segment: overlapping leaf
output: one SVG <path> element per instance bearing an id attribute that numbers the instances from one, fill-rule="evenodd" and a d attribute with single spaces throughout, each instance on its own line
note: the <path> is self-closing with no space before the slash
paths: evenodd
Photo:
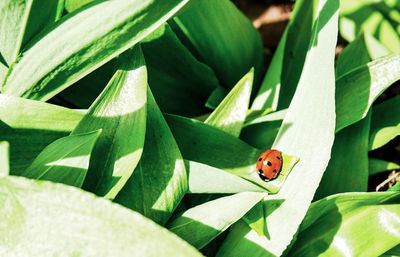
<path id="1" fill-rule="evenodd" d="M 18 175 L 22 173 L 45 147 L 54 141 L 69 134 L 84 115 L 80 112 L 49 104 L 0 94 L 0 140 L 8 141 L 10 145 L 10 170 L 12 175 Z"/>
<path id="2" fill-rule="evenodd" d="M 46 182 L 37 182 L 21 178 L 8 176 L 0 179 L 0 195 L 1 203 L 0 214 L 2 218 L 2 228 L 0 244 L 0 255 L 12 257 L 35 256 L 96 256 L 100 257 L 113 256 L 180 256 L 203 256 L 193 248 L 171 233 L 138 214 L 72 187 Z"/>
<path id="3" fill-rule="evenodd" d="M 216 73 L 222 85 L 227 89 L 231 89 L 236 83 L 243 76 L 253 67 L 255 68 L 255 80 L 257 84 L 260 75 L 263 55 L 262 42 L 259 34 L 249 21 L 234 5 L 230 0 L 221 0 L 217 1 L 209 0 L 193 0 L 171 21 L 174 29 L 185 45 L 201 60 L 212 68 Z"/>
<path id="4" fill-rule="evenodd" d="M 328 163 L 333 142 L 335 126 L 335 116 L 334 89 L 335 85 L 334 70 L 334 53 L 336 42 L 338 7 L 338 1 L 317 1 L 318 16 L 313 27 L 312 36 L 304 66 L 297 89 L 286 115 L 277 138 L 273 147 L 291 155 L 298 156 L 300 160 L 278 193 L 267 198 L 266 209 L 273 209 L 273 204 L 269 205 L 268 201 L 280 200 L 281 204 L 267 216 L 267 227 L 270 239 L 261 237 L 254 231 L 250 231 L 248 227 L 238 224 L 238 228 L 234 228 L 219 251 L 218 256 L 239 256 L 251 251 L 253 256 L 260 256 L 281 255 L 292 240 L 310 204 L 325 169 Z M 306 99 L 312 99 L 312 101 L 303 101 Z"/>
<path id="5" fill-rule="evenodd" d="M 100 66 L 136 44 L 160 26 L 181 8 L 188 0 L 155 1 L 151 0 L 137 0 L 131 1 L 117 0 L 115 1 L 98 1 L 78 12 L 71 13 L 54 26 L 46 30 L 46 36 L 39 39 L 28 49 L 24 52 L 22 58 L 13 66 L 5 84 L 4 90 L 7 94 L 16 95 L 39 100 L 47 100 Z"/>
<path id="6" fill-rule="evenodd" d="M 25 177 L 67 184 L 72 186 L 81 187 L 86 176 L 92 151 L 98 138 L 101 134 L 101 130 L 100 130 L 82 134 L 77 134 L 64 137 L 55 141 L 49 145 L 37 156 L 33 162 L 21 175 Z"/>
<path id="7" fill-rule="evenodd" d="M 160 224 L 165 224 L 187 191 L 188 186 L 187 177 L 185 166 L 182 156 L 169 128 L 150 91 L 148 91 L 146 136 L 145 138 L 144 151 L 140 161 L 133 174 L 119 193 L 115 199 L 115 201 L 127 207 L 139 212 Z"/>
<path id="8" fill-rule="evenodd" d="M 369 169 L 369 175 L 373 175 L 378 173 L 390 170 L 399 169 L 400 169 L 400 165 L 396 163 L 390 162 L 383 160 L 371 158 L 369 158 L 369 163 L 368 161 L 369 166 L 368 171 Z"/>
<path id="9" fill-rule="evenodd" d="M 103 134 L 100 136 L 93 153 L 90 163 L 88 174 L 83 187 L 85 189 L 107 198 L 113 199 L 121 189 L 131 175 L 140 159 L 144 143 L 146 124 L 146 103 L 147 81 L 147 72 L 140 46 L 136 47 L 128 51 L 121 56 L 118 69 L 102 93 L 96 100 L 83 118 L 77 126 L 72 132 L 72 135 L 91 131 L 99 129 L 103 129 Z"/>

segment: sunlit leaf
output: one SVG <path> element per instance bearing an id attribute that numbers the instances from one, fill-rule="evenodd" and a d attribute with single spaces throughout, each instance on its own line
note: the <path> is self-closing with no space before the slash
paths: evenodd
<path id="1" fill-rule="evenodd" d="M 250 99 L 251 92 L 254 76 L 254 69 L 251 69 L 235 86 L 218 106 L 205 121 L 206 124 L 216 127 L 234 136 L 238 137 L 245 121 Z"/>
<path id="2" fill-rule="evenodd" d="M 359 67 L 347 73 L 336 80 L 336 113 L 337 117 L 336 124 L 336 132 L 360 120 L 366 116 L 372 103 L 376 100 L 378 96 L 394 82 L 400 79 L 400 54 L 398 55 L 391 55 L 387 57 L 383 57 L 371 62 L 366 65 Z"/>
<path id="3" fill-rule="evenodd" d="M 72 186 L 81 187 L 86 176 L 92 151 L 97 140 L 101 134 L 101 130 L 100 130 L 82 134 L 76 134 L 59 139 L 49 145 L 37 156 L 33 162 L 21 175 L 25 177 L 67 184 Z"/>
<path id="4" fill-rule="evenodd" d="M 39 39 L 28 49 L 24 52 L 22 57 L 13 67 L 4 86 L 4 93 L 20 96 L 27 98 L 41 100 L 47 100 L 100 66 L 133 46 L 160 26 L 181 8 L 188 0 L 172 0 L 168 1 L 142 0 L 127 1 L 123 0 L 113 1 L 96 1 L 90 7 L 78 12 L 71 13 L 64 18 L 54 26 L 47 29 L 46 36 Z"/>
<path id="5" fill-rule="evenodd" d="M 337 195 L 314 203 L 307 215 L 306 220 L 311 217 L 314 221 L 306 227 L 303 227 L 288 255 L 289 256 L 347 256 L 349 253 L 352 256 L 378 256 L 398 245 L 400 238 L 400 204 L 395 204 L 399 199 L 399 193 L 374 193 L 356 194 L 352 193 L 348 194 Z M 324 207 L 323 211 L 320 210 Z"/>
<path id="6" fill-rule="evenodd" d="M 148 91 L 146 136 L 142 157 L 133 174 L 119 193 L 114 201 L 138 212 L 160 224 L 165 224 L 187 191 L 187 176 L 184 162 L 177 145 L 168 126 L 153 97 L 150 91 Z"/>
<path id="7" fill-rule="evenodd" d="M 400 95 L 390 99 L 373 107 L 372 112 L 371 128 L 369 144 L 369 149 L 372 150 L 376 149 L 386 144 L 390 141 L 396 137 L 400 135 L 400 111 L 393 111 L 399 109 L 400 103 Z"/>
<path id="8" fill-rule="evenodd" d="M 147 72 L 141 50 L 138 46 L 121 55 L 119 62 L 118 69 L 102 93 L 96 100 L 83 118 L 77 126 L 72 132 L 73 135 L 99 129 L 103 129 L 103 133 L 100 137 L 92 155 L 89 170 L 83 188 L 87 190 L 110 199 L 114 198 L 124 185 L 134 170 L 140 159 L 144 143 L 146 124 L 146 106 Z"/>
<path id="9" fill-rule="evenodd" d="M 10 145 L 10 173 L 13 175 L 20 175 L 32 162 L 41 151 L 48 145 L 54 141 L 69 134 L 83 116 L 82 113 L 72 110 L 54 105 L 0 94 L 0 140 L 8 141 Z"/>
<path id="10" fill-rule="evenodd" d="M 302 73 L 294 96 L 281 127 L 273 147 L 283 152 L 300 158 L 299 163 L 295 166 L 280 190 L 277 194 L 268 196 L 266 200 L 266 209 L 272 209 L 277 199 L 283 202 L 267 216 L 267 228 L 270 238 L 260 237 L 257 232 L 239 224 L 232 232 L 224 242 L 217 256 L 242 256 L 250 251 L 253 256 L 268 256 L 273 255 L 280 256 L 290 243 L 295 235 L 301 222 L 305 215 L 324 172 L 329 160 L 334 137 L 335 123 L 335 98 L 334 56 L 337 33 L 337 19 L 339 6 L 337 1 L 317 1 L 318 17 L 315 22 L 311 40 Z M 313 99 L 308 101 L 304 99 Z"/>
<path id="11" fill-rule="evenodd" d="M 18 177 L 5 177 L 0 179 L 0 198 L 3 206 L 0 210 L 3 229 L 1 233 L 0 252 L 2 256 L 17 257 L 26 255 L 41 256 L 96 256 L 100 257 L 113 256 L 125 257 L 130 256 L 186 256 L 203 256 L 190 246 L 171 233 L 155 224 L 141 215 L 77 189 L 63 185 L 46 182 L 38 182 Z"/>
<path id="12" fill-rule="evenodd" d="M 200 249 L 238 220 L 245 214 L 267 194 L 264 193 L 244 192 L 229 196 L 220 198 L 194 207 L 180 214 L 166 226 L 170 230 L 197 248 Z"/>

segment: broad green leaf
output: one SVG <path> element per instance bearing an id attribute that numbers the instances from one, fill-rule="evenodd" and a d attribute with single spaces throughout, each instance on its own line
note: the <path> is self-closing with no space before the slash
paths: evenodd
<path id="1" fill-rule="evenodd" d="M 331 155 L 328 166 L 326 169 L 317 191 L 315 198 L 319 199 L 329 195 L 344 192 L 366 192 L 368 188 L 368 179 L 369 175 L 368 170 L 368 145 L 370 125 L 370 114 L 366 118 L 336 133 Z"/>
<path id="2" fill-rule="evenodd" d="M 0 141 L 8 141 L 10 145 L 10 172 L 14 175 L 20 175 L 32 162 L 41 151 L 48 145 L 54 141 L 69 134 L 83 116 L 80 112 L 45 103 L 0 94 Z"/>
<path id="3" fill-rule="evenodd" d="M 388 191 L 399 192 L 400 192 L 400 183 L 397 181 L 395 185 L 388 189 Z"/>
<path id="4" fill-rule="evenodd" d="M 215 127 L 232 135 L 238 137 L 245 121 L 250 99 L 254 76 L 254 69 L 251 69 L 235 86 L 218 106 L 211 114 L 206 120 L 205 123 L 211 126 Z"/>
<path id="5" fill-rule="evenodd" d="M 378 256 L 398 245 L 400 238 L 400 206 L 397 201 L 392 202 L 379 199 L 384 197 L 369 193 L 359 197 L 354 194 L 336 196 L 334 201 L 331 201 L 329 205 L 325 204 L 325 210 L 322 214 L 320 209 L 314 208 L 315 212 L 311 209 L 307 217 L 313 213 L 319 218 L 314 217 L 314 222 L 301 231 L 298 235 L 297 239 L 288 255 L 289 256 Z M 393 194 L 385 193 L 386 198 L 398 198 L 399 194 Z M 317 202 L 315 205 L 322 205 Z"/>
<path id="6" fill-rule="evenodd" d="M 262 256 L 281 255 L 293 239 L 307 211 L 316 190 L 329 161 L 334 137 L 335 125 L 335 104 L 334 99 L 335 95 L 334 58 L 337 34 L 338 1 L 317 1 L 318 16 L 313 27 L 314 28 L 303 70 L 294 96 L 273 146 L 283 152 L 300 158 L 299 163 L 295 166 L 280 190 L 277 194 L 268 196 L 265 203 L 265 209 L 271 211 L 277 200 L 282 201 L 280 205 L 266 217 L 268 232 L 271 238 L 260 237 L 257 232 L 239 224 L 237 229 L 233 230 L 231 235 L 224 242 L 217 256 L 242 256 L 249 252 L 254 256 Z M 307 102 L 303 99 L 313 99 Z"/>
<path id="7" fill-rule="evenodd" d="M 168 126 L 152 95 L 148 90 L 146 137 L 142 157 L 133 174 L 116 197 L 115 201 L 129 208 L 139 212 L 160 224 L 165 224 L 187 191 L 188 186 L 186 170 L 184 162 L 178 147 Z"/>
<path id="8" fill-rule="evenodd" d="M 259 34 L 248 19 L 239 11 L 231 1 L 227 0 L 221 0 L 217 1 L 209 0 L 192 0 L 188 6 L 183 8 L 171 22 L 173 28 L 181 39 L 194 54 L 201 60 L 212 68 L 216 73 L 221 83 L 226 89 L 231 89 L 253 66 L 255 69 L 255 82 L 257 83 L 261 70 L 263 59 L 263 51 L 262 42 Z"/>
<path id="9" fill-rule="evenodd" d="M 96 256 L 100 257 L 113 256 L 125 257 L 132 256 L 154 257 L 163 256 L 202 256 L 196 250 L 174 235 L 141 215 L 75 188 L 63 185 L 46 182 L 39 182 L 19 177 L 5 177 L 0 179 L 0 190 L 2 226 L 0 245 L 0 255 L 12 257 L 35 256 L 51 257 L 49 256 L 83 257 Z"/>
<path id="10" fill-rule="evenodd" d="M 195 120 L 173 115 L 164 115 L 178 144 L 180 150 L 184 159 L 209 165 L 216 168 L 221 169 L 233 174 L 241 177 L 268 190 L 269 185 L 258 177 L 255 169 L 255 165 L 261 151 L 247 144 L 231 135 L 211 126 Z"/>
<path id="11" fill-rule="evenodd" d="M 22 58 L 14 64 L 4 86 L 4 93 L 20 96 L 27 98 L 41 100 L 47 100 L 72 84 L 100 66 L 133 46 L 156 29 L 178 11 L 188 0 L 159 1 L 151 0 L 136 0 L 130 1 L 116 0 L 114 1 L 99 1 L 89 7 L 77 12 L 67 15 L 54 26 L 46 30 L 46 36 L 36 40 L 34 44 L 24 52 Z"/>
<path id="12" fill-rule="evenodd" d="M 391 53 L 383 46 L 372 36 L 366 32 L 361 34 L 352 42 L 344 48 L 337 61 L 336 68 L 336 77 L 340 77 L 346 73 L 364 64 L 366 64 L 370 61 L 389 54 Z"/>
<path id="13" fill-rule="evenodd" d="M 21 50 L 32 37 L 39 33 L 42 29 L 56 20 L 59 0 L 47 0 L 45 5 L 41 0 L 25 0 L 21 1 L 9 0 L 2 0 L 0 3 L 0 52 L 8 65 L 11 65 L 16 59 Z"/>
<path id="14" fill-rule="evenodd" d="M 73 186 L 81 187 L 86 176 L 92 151 L 97 140 L 101 134 L 101 130 L 100 130 L 82 134 L 77 134 L 61 138 L 55 141 L 49 145 L 37 156 L 33 162 L 21 175 L 28 178 L 52 181 L 53 182 L 62 183 Z"/>
<path id="15" fill-rule="evenodd" d="M 4 141 L 3 141 L 1 142 L 0 143 L 0 177 L 9 175 L 9 146 L 8 142 Z"/>
<path id="16" fill-rule="evenodd" d="M 180 214 L 167 225 L 168 229 L 176 234 L 198 249 L 203 248 L 208 243 L 228 228 L 242 217 L 255 205 L 267 195 L 265 193 L 247 192 L 243 192 L 230 196 L 219 198 L 191 208 Z"/>
<path id="17" fill-rule="evenodd" d="M 391 7 L 384 1 L 365 0 L 363 1 L 341 0 L 340 17 L 341 15 L 340 24 L 340 30 L 341 36 L 349 42 L 353 41 L 360 32 L 365 31 L 369 33 L 375 37 L 392 52 L 396 53 L 400 53 L 400 43 L 398 27 L 400 20 L 396 20 L 392 14 L 399 16 L 399 11 Z"/>
<path id="18" fill-rule="evenodd" d="M 149 84 L 157 102 L 163 112 L 193 116 L 205 113 L 207 110 L 204 105 L 209 95 L 213 89 L 219 86 L 218 80 L 213 70 L 206 65 L 198 61 L 188 49 L 184 46 L 168 24 L 164 24 L 141 43 L 149 75 Z"/>
<path id="19" fill-rule="evenodd" d="M 378 148 L 384 145 L 396 137 L 400 135 L 400 112 L 394 110 L 398 110 L 400 105 L 400 95 L 390 99 L 373 107 L 372 110 L 372 114 L 371 129 L 369 143 L 369 150 L 373 150 Z"/>
<path id="20" fill-rule="evenodd" d="M 400 54 L 397 54 L 377 59 L 347 73 L 336 80 L 336 116 L 337 114 L 336 129 L 337 132 L 346 127 L 360 120 L 366 116 L 370 107 L 380 94 L 393 83 L 400 79 Z"/>
<path id="21" fill-rule="evenodd" d="M 193 161 L 187 161 L 186 165 L 188 172 L 188 178 L 189 188 L 187 192 L 197 194 L 201 193 L 205 194 L 230 193 L 236 193 L 248 191 L 255 192 L 265 192 L 265 189 L 250 182 L 244 179 L 225 171 L 208 165 Z"/>
<path id="22" fill-rule="evenodd" d="M 283 120 L 286 114 L 286 109 L 279 111 L 268 114 L 246 122 L 244 125 L 240 138 L 254 147 L 262 149 L 270 149 L 272 146 L 278 133 L 281 126 Z"/>
<path id="23" fill-rule="evenodd" d="M 312 28 L 318 14 L 317 5 L 315 1 L 301 0 L 296 2 L 290 21 L 280 41 L 272 62 L 251 109 L 260 110 L 271 107 L 274 110 L 287 108 L 294 94 L 302 72 L 310 42 L 313 35 Z"/>
<path id="24" fill-rule="evenodd" d="M 208 98 L 206 103 L 205 104 L 206 107 L 214 110 L 215 109 L 217 108 L 220 103 L 221 103 L 228 93 L 226 89 L 221 86 L 217 86 L 219 87 L 215 88 Z"/>
<path id="25" fill-rule="evenodd" d="M 102 93 L 96 100 L 71 134 L 77 134 L 99 129 L 103 129 L 103 133 L 99 138 L 92 155 L 89 170 L 83 188 L 87 190 L 110 199 L 114 198 L 124 185 L 134 170 L 140 159 L 144 143 L 146 124 L 146 102 L 147 80 L 147 72 L 140 46 L 136 46 L 119 57 L 118 69 Z"/>
<path id="26" fill-rule="evenodd" d="M 369 166 L 368 171 L 369 169 L 369 175 L 372 175 L 377 174 L 381 172 L 387 171 L 389 170 L 400 169 L 400 165 L 396 163 L 378 159 L 370 158 L 369 158 L 368 162 Z"/>

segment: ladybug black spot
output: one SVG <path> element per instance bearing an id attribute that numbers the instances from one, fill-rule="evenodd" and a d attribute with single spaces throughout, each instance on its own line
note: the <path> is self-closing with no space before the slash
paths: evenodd
<path id="1" fill-rule="evenodd" d="M 279 156 L 275 157 L 279 160 L 281 159 Z"/>
<path id="2" fill-rule="evenodd" d="M 267 163 L 268 166 L 271 166 L 272 164 L 269 160 Z"/>
<path id="3" fill-rule="evenodd" d="M 258 161 L 261 161 L 262 159 L 263 158 L 259 158 Z"/>
<path id="4" fill-rule="evenodd" d="M 278 171 L 275 169 L 272 171 L 275 173 Z"/>
<path id="5" fill-rule="evenodd" d="M 259 169 L 258 172 L 260 174 L 264 173 L 263 172 L 262 169 Z"/>

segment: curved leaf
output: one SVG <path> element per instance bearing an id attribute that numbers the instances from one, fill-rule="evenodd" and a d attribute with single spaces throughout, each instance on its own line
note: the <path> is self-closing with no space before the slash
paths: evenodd
<path id="1" fill-rule="evenodd" d="M 397 54 L 377 59 L 347 73 L 336 80 L 336 116 L 337 114 L 336 129 L 337 132 L 346 127 L 360 120 L 366 116 L 370 107 L 380 94 L 393 83 L 400 79 L 400 54 Z"/>
<path id="2" fill-rule="evenodd" d="M 372 108 L 372 112 L 371 129 L 369 143 L 369 150 L 373 150 L 378 148 L 386 144 L 390 141 L 396 137 L 400 135 L 400 111 L 393 111 L 398 109 L 400 105 L 400 96 L 395 97 L 377 105 Z"/>
<path id="3" fill-rule="evenodd" d="M 146 137 L 142 156 L 133 174 L 116 197 L 115 201 L 127 207 L 139 212 L 160 224 L 165 224 L 187 191 L 187 176 L 182 156 L 169 128 L 151 93 L 148 89 Z"/>
<path id="4" fill-rule="evenodd" d="M 211 114 L 206 120 L 205 123 L 209 125 L 220 129 L 234 136 L 238 137 L 245 121 L 250 99 L 251 91 L 252 86 L 254 77 L 254 69 L 251 69 L 235 86 L 218 106 Z"/>
<path id="5" fill-rule="evenodd" d="M 399 169 L 400 169 L 400 165 L 396 163 L 390 162 L 383 160 L 371 158 L 369 158 L 369 174 L 370 176 L 382 172 L 390 170 Z"/>
<path id="6" fill-rule="evenodd" d="M 228 228 L 242 217 L 267 194 L 264 193 L 244 192 L 229 196 L 210 201 L 187 210 L 179 215 L 167 225 L 170 230 L 185 240 L 198 249 L 202 248 L 208 243 Z"/>
<path id="7" fill-rule="evenodd" d="M 113 256 L 127 257 L 132 255 L 145 257 L 168 256 L 203 256 L 190 246 L 163 228 L 158 226 L 149 220 L 136 213 L 105 200 L 72 187 L 48 182 L 37 182 L 19 177 L 5 177 L 0 179 L 0 193 L 1 205 L 0 214 L 2 218 L 2 228 L 0 246 L 0 255 L 14 257 L 33 256 L 64 256 L 71 257 L 79 255 L 83 257 L 96 256 L 100 257 Z"/>
<path id="8" fill-rule="evenodd" d="M 134 170 L 140 159 L 144 143 L 146 124 L 146 106 L 147 72 L 141 50 L 139 45 L 123 54 L 120 58 L 118 69 L 102 93 L 96 100 L 71 134 L 73 135 L 99 129 L 103 129 L 103 133 L 100 137 L 92 155 L 88 172 L 83 188 L 87 190 L 110 199 L 114 198 L 124 185 Z"/>
<path id="9" fill-rule="evenodd" d="M 90 156 L 97 140 L 101 133 L 101 129 L 88 133 L 71 135 L 57 140 L 46 147 L 36 158 L 33 163 L 20 175 L 29 178 L 38 179 L 67 184 L 72 186 L 81 187 L 86 176 L 89 165 Z"/>
<path id="10" fill-rule="evenodd" d="M 41 100 L 47 100 L 100 66 L 133 46 L 156 29 L 173 15 L 185 4 L 188 0 L 172 0 L 168 1 L 142 0 L 127 1 L 123 0 L 97 1 L 78 12 L 72 13 L 64 18 L 53 27 L 48 29 L 46 36 L 39 39 L 28 49 L 24 52 L 21 59 L 14 64 L 4 86 L 4 93 L 20 96 L 27 98 Z"/>
<path id="11" fill-rule="evenodd" d="M 19 175 L 27 168 L 41 151 L 48 145 L 54 141 L 69 134 L 77 124 L 83 115 L 81 112 L 45 103 L 0 94 L 0 140 L 8 141 L 10 145 L 10 172 L 14 175 Z"/>
<path id="12" fill-rule="evenodd" d="M 336 43 L 337 31 L 338 1 L 318 1 L 318 17 L 315 22 L 311 41 L 304 66 L 296 92 L 293 98 L 273 147 L 291 155 L 298 156 L 300 160 L 277 194 L 268 196 L 265 203 L 268 210 L 275 209 L 266 218 L 270 238 L 261 237 L 254 231 L 245 226 L 239 225 L 232 232 L 224 242 L 217 256 L 238 256 L 245 255 L 245 252 L 251 252 L 253 256 L 269 256 L 273 255 L 280 256 L 291 242 L 296 233 L 301 222 L 305 215 L 328 163 L 334 138 L 335 120 L 335 113 L 334 90 L 335 86 L 334 67 L 334 56 Z M 276 201 L 281 201 L 280 205 L 276 208 Z M 234 249 L 228 246 L 235 244 Z M 305 99 L 312 99 L 312 101 L 305 101 Z"/>

